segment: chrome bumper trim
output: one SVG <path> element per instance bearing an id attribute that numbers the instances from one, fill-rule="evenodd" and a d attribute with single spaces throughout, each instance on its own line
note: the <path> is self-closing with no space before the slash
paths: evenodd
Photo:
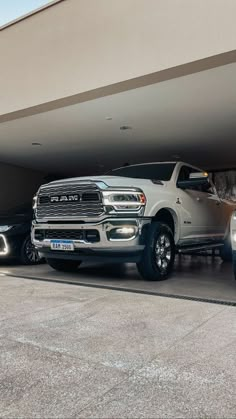
<path id="1" fill-rule="evenodd" d="M 100 236 L 100 242 L 90 242 L 82 240 L 72 240 L 74 244 L 74 249 L 91 249 L 116 251 L 123 248 L 130 248 L 138 246 L 139 249 L 145 248 L 142 242 L 143 227 L 151 222 L 151 219 L 119 218 L 107 219 L 100 222 L 79 224 L 61 224 L 39 223 L 33 222 L 32 231 L 32 240 L 37 249 L 50 249 L 51 239 L 35 240 L 35 229 L 50 230 L 87 230 L 94 229 L 98 231 Z M 114 228 L 127 227 L 127 226 L 135 228 L 135 232 L 133 236 L 129 238 L 109 239 L 107 233 Z"/>

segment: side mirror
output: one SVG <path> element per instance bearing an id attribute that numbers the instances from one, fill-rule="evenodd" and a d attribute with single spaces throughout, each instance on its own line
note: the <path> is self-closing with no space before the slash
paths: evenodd
<path id="1" fill-rule="evenodd" d="M 204 172 L 193 172 L 195 173 L 191 173 L 188 180 L 178 181 L 176 186 L 182 189 L 190 189 L 194 187 L 202 186 L 206 186 L 209 185 L 209 180 L 208 173 Z"/>

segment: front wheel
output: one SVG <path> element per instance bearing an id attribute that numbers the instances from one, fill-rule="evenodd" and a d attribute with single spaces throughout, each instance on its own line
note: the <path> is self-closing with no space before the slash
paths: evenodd
<path id="1" fill-rule="evenodd" d="M 225 241 L 223 246 L 220 249 L 220 255 L 221 259 L 225 262 L 229 262 L 232 261 L 232 248 L 230 238 L 229 236 Z"/>
<path id="2" fill-rule="evenodd" d="M 28 235 L 23 242 L 20 251 L 20 262 L 25 265 L 30 265 L 39 264 L 41 261 L 42 263 L 42 258 L 40 257 L 38 252 L 31 240 L 31 236 L 29 235 Z"/>
<path id="3" fill-rule="evenodd" d="M 161 222 L 153 222 L 149 228 L 146 246 L 143 253 L 141 261 L 137 265 L 138 270 L 142 277 L 147 280 L 155 281 L 159 281 L 167 279 L 172 271 L 175 257 L 175 245 L 172 231 L 169 226 Z"/>
<path id="4" fill-rule="evenodd" d="M 65 260 L 61 259 L 47 258 L 47 263 L 54 269 L 58 271 L 67 272 L 76 272 L 77 269 L 81 263 L 80 261 L 72 260 Z"/>

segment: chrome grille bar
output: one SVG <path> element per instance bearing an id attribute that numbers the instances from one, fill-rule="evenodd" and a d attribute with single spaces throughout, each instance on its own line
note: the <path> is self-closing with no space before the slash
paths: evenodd
<path id="1" fill-rule="evenodd" d="M 96 184 L 86 184 L 69 184 L 54 186 L 47 185 L 40 188 L 37 198 L 36 213 L 36 218 L 39 220 L 68 220 L 83 217 L 99 217 L 104 213 L 104 209 L 101 192 Z M 75 201 L 66 200 L 61 203 L 61 197 L 67 197 L 69 196 L 77 196 Z M 51 198 L 59 196 L 59 202 L 52 202 Z"/>

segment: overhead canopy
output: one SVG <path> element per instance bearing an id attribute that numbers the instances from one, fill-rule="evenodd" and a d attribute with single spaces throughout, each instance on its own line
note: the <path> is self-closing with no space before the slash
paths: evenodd
<path id="1" fill-rule="evenodd" d="M 98 173 L 126 163 L 180 159 L 208 169 L 216 169 L 236 167 L 236 63 L 223 66 L 117 93 L 71 105 L 52 110 L 40 109 L 29 115 L 14 116 L 0 123 L 0 135 L 1 141 L 0 160 L 30 168 L 68 174 L 75 173 Z"/>

